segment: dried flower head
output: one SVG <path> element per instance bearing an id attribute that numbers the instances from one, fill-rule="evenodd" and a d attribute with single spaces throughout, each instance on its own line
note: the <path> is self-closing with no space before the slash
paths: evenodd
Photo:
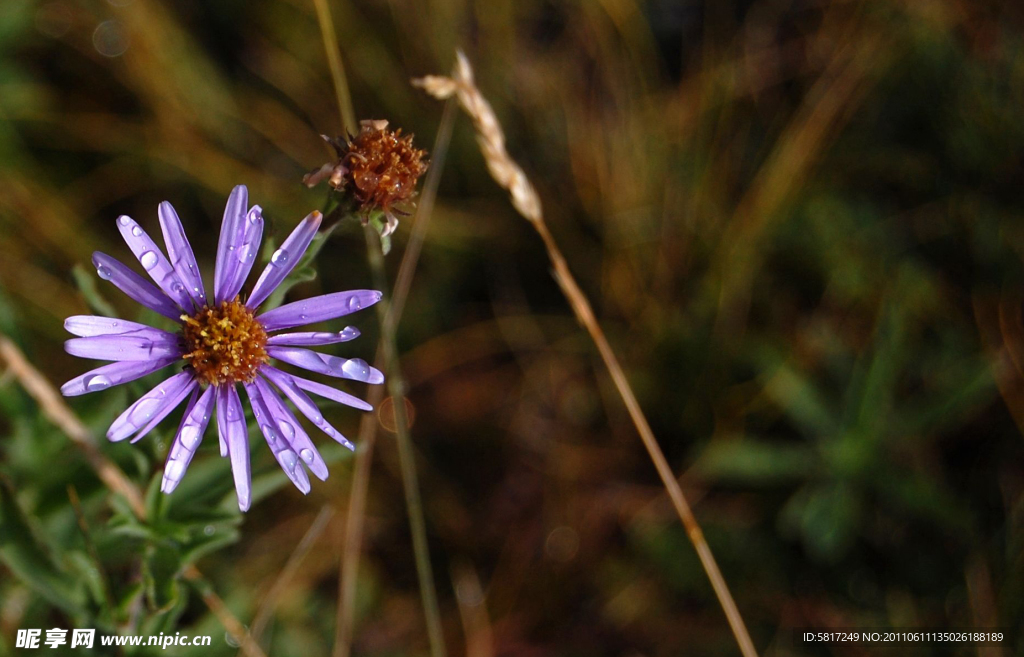
<path id="1" fill-rule="evenodd" d="M 382 212 L 387 219 L 386 236 L 398 225 L 395 213 L 404 214 L 395 206 L 411 200 L 415 194 L 417 182 L 427 169 L 426 151 L 414 148 L 412 135 L 403 136 L 401 129 L 390 131 L 386 120 L 367 120 L 361 122 L 360 133 L 347 139 L 324 137 L 336 151 L 338 159 L 305 176 L 304 183 L 311 187 L 326 179 L 333 188 L 348 191 L 358 203 L 365 216 L 374 211 Z"/>

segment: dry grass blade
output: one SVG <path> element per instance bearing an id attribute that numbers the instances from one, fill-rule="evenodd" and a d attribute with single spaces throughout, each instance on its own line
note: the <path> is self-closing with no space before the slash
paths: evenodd
<path id="1" fill-rule="evenodd" d="M 541 236 L 552 264 L 555 278 L 574 311 L 577 318 L 590 334 L 603 360 L 683 524 L 727 618 L 741 651 L 745 657 L 755 657 L 757 653 L 734 601 L 701 530 L 636 398 L 617 358 L 598 323 L 588 300 L 576 282 L 558 246 L 545 223 L 539 196 L 523 171 L 507 153 L 504 134 L 491 106 L 474 84 L 472 69 L 467 58 L 459 51 L 455 77 L 429 76 L 413 82 L 435 98 L 442 99 L 457 97 L 461 105 L 473 121 L 479 144 L 492 177 L 507 190 L 517 211 L 531 223 Z"/>
<path id="2" fill-rule="evenodd" d="M 297 571 L 303 560 L 326 528 L 335 511 L 331 506 L 325 505 L 321 509 L 311 525 L 292 553 L 289 559 L 260 603 L 251 625 L 250 632 L 253 641 L 258 642 L 276 607 L 277 602 Z"/>
<path id="3" fill-rule="evenodd" d="M 145 507 L 142 494 L 117 465 L 100 452 L 91 433 L 65 402 L 55 387 L 37 370 L 32 366 L 14 343 L 6 336 L 0 334 L 0 354 L 8 364 L 9 370 L 40 406 L 45 416 L 63 431 L 75 443 L 82 449 L 90 465 L 110 490 L 121 495 L 127 499 L 134 513 L 141 519 L 145 519 Z M 243 653 L 250 657 L 267 657 L 249 635 L 244 626 L 230 611 L 195 566 L 188 566 L 184 572 L 184 577 L 196 585 L 205 603 L 226 630 L 241 645 Z"/>
<path id="4" fill-rule="evenodd" d="M 344 130 L 353 135 L 358 132 L 358 124 L 356 120 L 346 76 L 330 11 L 327 0 L 314 0 L 315 5 L 324 43 L 337 97 L 337 101 L 342 118 Z"/>

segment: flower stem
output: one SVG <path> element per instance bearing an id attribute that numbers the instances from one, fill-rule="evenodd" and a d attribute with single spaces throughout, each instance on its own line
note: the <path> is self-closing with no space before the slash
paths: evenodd
<path id="1" fill-rule="evenodd" d="M 344 130 L 350 134 L 356 134 L 358 127 L 354 112 L 352 100 L 333 22 L 327 0 L 314 0 L 318 21 L 321 31 L 336 93 L 338 105 L 342 116 Z"/>
<path id="2" fill-rule="evenodd" d="M 391 297 L 385 296 L 377 305 L 381 328 L 381 347 L 385 364 L 388 390 L 391 396 L 400 465 L 422 601 L 432 657 L 445 657 L 446 650 L 428 544 L 413 447 L 409 431 L 405 403 L 405 384 L 397 354 L 395 323 L 388 320 Z M 376 231 L 368 225 L 365 229 L 369 261 L 375 284 L 381 291 L 388 290 L 383 256 Z"/>

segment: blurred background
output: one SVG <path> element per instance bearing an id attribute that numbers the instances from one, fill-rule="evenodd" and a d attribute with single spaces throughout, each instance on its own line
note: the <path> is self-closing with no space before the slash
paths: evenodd
<path id="1" fill-rule="evenodd" d="M 698 518 L 759 650 L 766 655 L 875 654 L 863 645 L 811 648 L 796 639 L 793 627 L 1009 628 L 1003 647 L 927 648 L 916 654 L 1024 655 L 1024 132 L 1024 12 L 1018 3 L 980 0 L 575 0 L 329 0 L 358 118 L 387 119 L 432 149 L 443 107 L 409 85 L 410 77 L 450 71 L 456 47 L 464 49 L 508 134 L 509 149 L 539 188 L 552 232 L 592 302 Z M 467 119 L 459 115 L 447 153 L 436 204 L 398 335 L 429 540 L 448 654 L 485 657 L 736 655 L 736 644 L 694 552 L 595 350 L 553 282 L 541 242 L 488 175 Z M 313 0 L 3 0 L 0 4 L 0 328 L 56 386 L 91 367 L 63 353 L 63 318 L 99 309 L 135 320 L 138 307 L 93 275 L 93 250 L 128 258 L 113 219 L 127 213 L 153 232 L 160 200 L 175 203 L 204 270 L 210 273 L 224 199 L 235 184 L 246 184 L 278 241 L 327 196 L 324 188 L 305 189 L 301 175 L 331 159 L 319 135 L 343 132 Z M 157 518 L 139 523 L 5 365 L 0 372 L 0 655 L 13 655 L 17 628 L 89 627 L 213 636 L 213 645 L 177 654 L 234 655 L 239 649 L 200 596 L 209 587 L 246 626 L 262 611 L 259 643 L 269 655 L 331 655 L 354 458 L 326 447 L 332 474 L 305 498 L 289 485 L 256 432 L 250 433 L 258 498 L 244 518 L 237 510 L 228 466 L 208 438 L 175 496 L 148 500 Z M 351 654 L 401 656 L 428 652 L 395 440 L 386 413 L 378 413 Z M 142 382 L 69 401 L 111 457 L 143 491 L 158 483 L 175 420 L 134 446 L 105 444 L 105 427 L 146 385 Z M 318 278 L 294 288 L 293 297 L 372 286 L 364 238 L 356 226 L 341 226 L 318 255 Z M 364 333 L 342 353 L 372 360 L 379 334 L 375 313 L 346 318 Z M 354 440 L 361 414 L 334 405 L 327 418 Z M 386 263 L 393 281 L 414 221 L 405 218 Z M 200 586 L 178 574 L 194 562 L 207 577 Z"/>

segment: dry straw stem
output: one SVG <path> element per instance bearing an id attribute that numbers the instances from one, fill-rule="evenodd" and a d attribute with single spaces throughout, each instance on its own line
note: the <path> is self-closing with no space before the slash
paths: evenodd
<path id="1" fill-rule="evenodd" d="M 123 496 L 139 519 L 145 520 L 146 512 L 142 494 L 118 466 L 100 451 L 92 434 L 66 403 L 53 385 L 36 369 L 32 366 L 14 343 L 6 335 L 0 335 L 0 354 L 7 363 L 10 371 L 39 405 L 44 415 L 59 428 L 77 445 L 82 449 L 90 465 L 110 490 Z M 226 630 L 241 646 L 244 653 L 249 657 L 266 657 L 244 626 L 231 612 L 195 566 L 188 566 L 182 574 L 195 585 L 205 603 Z"/>
<path id="2" fill-rule="evenodd" d="M 412 82 L 437 99 L 458 98 L 460 104 L 473 121 L 479 144 L 492 177 L 510 193 L 512 202 L 517 211 L 530 222 L 542 238 L 552 264 L 554 277 L 572 307 L 577 318 L 587 330 L 595 344 L 671 499 L 714 589 L 743 655 L 747 657 L 756 657 L 757 653 L 734 601 L 701 530 L 632 390 L 623 370 L 598 323 L 588 300 L 574 279 L 558 246 L 545 223 L 539 196 L 523 171 L 509 155 L 506 149 L 504 134 L 491 106 L 475 85 L 471 66 L 463 53 L 458 52 L 454 77 L 428 76 Z"/>

